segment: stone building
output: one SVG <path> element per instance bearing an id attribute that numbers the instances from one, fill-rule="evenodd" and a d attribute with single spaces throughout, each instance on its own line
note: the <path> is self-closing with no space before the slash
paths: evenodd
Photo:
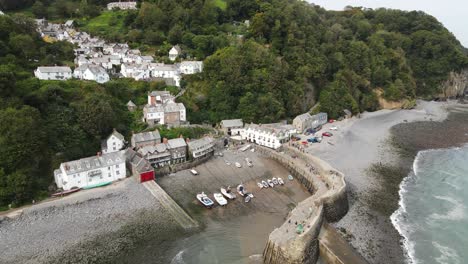
<path id="1" fill-rule="evenodd" d="M 244 124 L 242 120 L 243 119 L 232 119 L 230 120 L 222 120 L 220 124 L 220 127 L 222 131 L 223 131 L 225 135 L 233 136 L 234 135 L 240 135 L 240 133 L 243 128 Z"/>
<path id="2" fill-rule="evenodd" d="M 172 125 L 178 125 L 182 124 L 186 122 L 186 109 L 183 103 L 175 103 L 175 97 L 167 91 L 153 91 L 148 94 L 148 103 L 144 106 L 143 111 L 144 116 L 143 118 L 146 123 L 150 125 L 154 125 L 158 124 L 165 125 L 163 124 Z"/>
<path id="3" fill-rule="evenodd" d="M 327 123 L 328 119 L 327 113 L 322 112 L 314 115 L 310 115 L 309 113 L 305 113 L 297 116 L 297 117 L 293 119 L 293 124 L 296 128 L 298 133 L 302 133 L 306 131 L 306 130 L 310 128 L 314 129 L 326 123 Z"/>
<path id="4" fill-rule="evenodd" d="M 158 130 L 153 130 L 155 131 L 133 134 L 131 138 L 131 144 L 132 148 L 137 149 L 142 147 L 151 145 L 153 146 L 157 144 L 161 143 L 161 137 Z"/>
<path id="5" fill-rule="evenodd" d="M 189 152 L 192 158 L 195 159 L 202 158 L 213 154 L 214 152 L 214 145 L 215 143 L 213 138 L 209 137 L 203 137 L 203 138 L 187 142 Z"/>

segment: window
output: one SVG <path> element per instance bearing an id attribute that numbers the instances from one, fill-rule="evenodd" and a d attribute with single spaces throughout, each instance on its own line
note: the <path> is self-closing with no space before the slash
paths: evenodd
<path id="1" fill-rule="evenodd" d="M 108 170 L 110 170 L 110 167 L 108 167 Z"/>
<path id="2" fill-rule="evenodd" d="M 117 169 L 116 174 L 119 175 L 120 173 L 119 169 L 118 171 Z"/>
<path id="3" fill-rule="evenodd" d="M 116 168 L 119 168 L 119 164 L 118 165 L 117 163 Z"/>

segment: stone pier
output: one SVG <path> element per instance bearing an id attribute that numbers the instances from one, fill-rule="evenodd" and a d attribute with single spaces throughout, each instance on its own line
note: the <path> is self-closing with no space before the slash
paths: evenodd
<path id="1" fill-rule="evenodd" d="M 289 146 L 283 146 L 284 151 L 279 152 L 263 147 L 257 146 L 257 151 L 267 157 L 277 161 L 289 169 L 290 173 L 308 189 L 313 195 L 300 203 L 289 214 L 284 224 L 271 233 L 263 254 L 264 264 L 282 264 L 286 263 L 295 264 L 303 263 L 308 264 L 316 263 L 319 256 L 319 235 L 322 229 L 323 223 L 337 221 L 343 217 L 348 211 L 348 201 L 345 182 L 343 173 L 336 170 L 327 163 L 311 155 L 302 152 Z M 354 251 L 349 245 L 348 251 Z M 343 259 L 342 263 L 351 263 Z"/>

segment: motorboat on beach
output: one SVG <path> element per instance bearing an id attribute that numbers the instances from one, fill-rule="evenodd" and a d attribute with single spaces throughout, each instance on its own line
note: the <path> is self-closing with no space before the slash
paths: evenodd
<path id="1" fill-rule="evenodd" d="M 269 186 L 267 182 L 263 180 L 261 181 L 263 182 L 261 182 L 264 188 L 268 188 Z"/>
<path id="2" fill-rule="evenodd" d="M 261 189 L 264 188 L 263 184 L 259 182 L 257 182 L 257 186 Z"/>
<path id="3" fill-rule="evenodd" d="M 291 182 L 293 180 L 293 176 L 292 175 L 288 175 L 288 178 Z"/>
<path id="4" fill-rule="evenodd" d="M 278 182 L 280 185 L 284 185 L 284 182 L 282 178 L 278 178 Z"/>
<path id="5" fill-rule="evenodd" d="M 198 194 L 197 193 L 196 197 L 203 205 L 209 208 L 213 206 L 214 204 L 214 202 L 203 192 Z"/>
<path id="6" fill-rule="evenodd" d="M 278 185 L 279 184 L 277 178 L 272 178 L 272 181 L 274 185 Z"/>
<path id="7" fill-rule="evenodd" d="M 254 197 L 252 193 L 246 193 L 244 201 L 247 203 Z"/>
<path id="8" fill-rule="evenodd" d="M 235 162 L 235 166 L 238 168 L 241 168 L 242 166 L 239 162 Z"/>
<path id="9" fill-rule="evenodd" d="M 228 203 L 226 199 L 225 199 L 221 193 L 214 193 L 214 198 L 219 205 L 223 206 L 227 204 Z"/>
<path id="10" fill-rule="evenodd" d="M 220 188 L 221 193 L 226 197 L 226 198 L 231 199 L 231 200 L 236 198 L 236 195 L 235 194 L 231 192 L 231 189 L 229 185 L 227 188 Z"/>
<path id="11" fill-rule="evenodd" d="M 267 181 L 269 186 L 272 187 L 274 187 L 274 182 L 273 184 L 272 180 L 268 179 Z"/>
<path id="12" fill-rule="evenodd" d="M 245 187 L 241 184 L 239 186 L 238 184 L 237 190 L 240 195 L 243 196 L 245 195 L 246 191 Z"/>
<path id="13" fill-rule="evenodd" d="M 254 166 L 253 165 L 252 162 L 249 158 L 245 158 L 246 164 L 250 167 Z"/>

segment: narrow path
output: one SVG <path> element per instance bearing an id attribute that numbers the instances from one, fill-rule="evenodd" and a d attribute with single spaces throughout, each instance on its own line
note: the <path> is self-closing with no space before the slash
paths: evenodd
<path id="1" fill-rule="evenodd" d="M 185 212 L 155 181 L 148 181 L 143 183 L 144 187 L 149 190 L 152 195 L 157 198 L 159 202 L 163 205 L 179 224 L 185 229 L 189 229 L 193 228 L 198 227 L 198 223 Z"/>

